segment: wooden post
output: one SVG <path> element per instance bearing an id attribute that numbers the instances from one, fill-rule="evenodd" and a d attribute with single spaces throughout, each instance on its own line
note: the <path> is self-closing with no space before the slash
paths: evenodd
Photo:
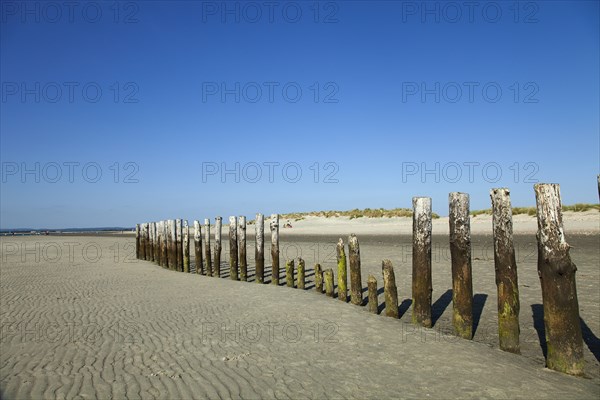
<path id="1" fill-rule="evenodd" d="M 237 218 L 234 216 L 230 216 L 229 219 L 230 226 L 229 227 L 229 242 L 230 252 L 229 256 L 230 274 L 230 280 L 239 280 L 238 271 L 238 256 L 237 233 Z"/>
<path id="2" fill-rule="evenodd" d="M 450 244 L 452 271 L 453 291 L 453 321 L 454 331 L 457 336 L 467 339 L 472 339 L 473 315 L 473 299 L 471 253 L 470 225 L 469 206 L 469 195 L 465 193 L 453 192 L 449 194 L 449 214 Z"/>
<path id="3" fill-rule="evenodd" d="M 413 207 L 413 232 L 412 255 L 412 323 L 427 327 L 432 327 L 432 264 L 431 251 L 432 229 L 432 207 L 431 198 L 427 197 L 413 197 L 412 201 Z"/>
<path id="4" fill-rule="evenodd" d="M 165 225 L 164 229 L 165 235 L 165 249 L 166 253 L 165 266 L 169 269 L 171 269 L 171 255 L 170 251 L 171 243 L 170 224 L 170 220 L 165 220 Z"/>
<path id="5" fill-rule="evenodd" d="M 520 308 L 517 267 L 513 242 L 512 213 L 510 194 L 509 190 L 504 187 L 490 190 L 493 214 L 493 232 L 495 273 L 497 289 L 498 325 L 499 340 L 500 348 L 505 351 L 520 354 L 519 331 L 519 314 Z"/>
<path id="6" fill-rule="evenodd" d="M 183 224 L 183 240 L 182 244 L 183 250 L 183 272 L 190 273 L 190 260 L 189 237 L 189 228 L 188 221 L 184 219 Z"/>
<path id="7" fill-rule="evenodd" d="M 136 259 L 140 259 L 140 224 L 136 224 L 136 228 L 135 239 L 136 237 L 135 249 Z"/>
<path id="8" fill-rule="evenodd" d="M 196 274 L 205 275 L 203 259 L 202 250 L 202 235 L 200 222 L 196 219 L 194 222 L 194 244 L 195 256 Z"/>
<path id="9" fill-rule="evenodd" d="M 334 276 L 332 268 L 325 270 L 323 274 L 324 278 L 325 286 L 325 290 L 326 296 L 334 298 Z"/>
<path id="10" fill-rule="evenodd" d="M 154 238 L 153 236 L 154 232 L 153 228 L 153 224 L 151 221 L 149 224 L 148 222 L 149 236 L 150 250 L 150 254 L 149 261 L 154 261 Z"/>
<path id="11" fill-rule="evenodd" d="M 323 274 L 321 265 L 318 263 L 316 264 L 315 265 L 315 290 L 319 293 L 323 293 Z"/>
<path id="12" fill-rule="evenodd" d="M 176 237 L 177 267 L 177 271 L 182 272 L 183 270 L 183 223 L 182 219 L 176 219 Z"/>
<path id="13" fill-rule="evenodd" d="M 155 260 L 160 267 L 162 264 L 161 256 L 162 254 L 161 248 L 162 242 L 161 221 L 157 221 L 156 223 L 155 221 L 156 233 L 156 250 L 155 255 L 156 253 Z"/>
<path id="14" fill-rule="evenodd" d="M 153 232 L 154 238 L 154 262 L 159 265 L 160 265 L 160 240 L 159 233 L 158 222 L 152 222 L 154 234 Z"/>
<path id="15" fill-rule="evenodd" d="M 213 275 L 213 270 L 211 256 L 211 238 L 210 219 L 204 219 L 205 231 L 205 244 L 204 242 L 205 250 L 205 263 L 206 261 L 205 269 L 206 275 L 212 277 Z"/>
<path id="16" fill-rule="evenodd" d="M 304 290 L 305 288 L 305 262 L 302 258 L 298 258 L 298 267 L 297 284 L 297 288 L 300 289 Z"/>
<path id="17" fill-rule="evenodd" d="M 361 305 L 363 300 L 362 295 L 361 265 L 359 243 L 355 234 L 351 234 L 348 240 L 348 252 L 350 272 L 350 283 L 351 303 L 355 305 Z"/>
<path id="18" fill-rule="evenodd" d="M 167 229 L 168 223 L 165 219 L 161 223 L 162 245 L 161 250 L 161 254 L 162 266 L 166 268 L 168 267 L 168 249 L 167 245 L 168 231 Z"/>
<path id="19" fill-rule="evenodd" d="M 240 278 L 241 281 L 247 281 L 247 266 L 246 243 L 246 217 L 241 215 L 238 219 L 238 229 L 239 251 L 239 256 Z"/>
<path id="20" fill-rule="evenodd" d="M 169 238 L 170 236 L 169 243 L 169 268 L 172 270 L 177 270 L 177 251 L 176 238 L 177 234 L 176 225 L 177 225 L 175 220 L 168 220 L 169 224 Z"/>
<path id="21" fill-rule="evenodd" d="M 221 252 L 222 248 L 221 243 L 222 219 L 222 217 L 218 216 L 215 219 L 215 242 L 214 253 L 213 276 L 217 277 L 221 277 L 220 270 Z"/>
<path id="22" fill-rule="evenodd" d="M 294 287 L 294 272 L 295 264 L 294 266 L 294 261 L 293 259 L 291 260 L 287 260 L 286 263 L 286 283 L 288 287 Z"/>
<path id="23" fill-rule="evenodd" d="M 369 312 L 373 313 L 378 314 L 378 304 L 377 281 L 375 277 L 370 273 L 367 281 L 368 287 L 368 306 Z"/>
<path id="24" fill-rule="evenodd" d="M 343 239 L 340 238 L 338 242 L 336 250 L 338 271 L 338 299 L 345 302 L 347 301 L 347 273 L 346 256 L 345 252 Z"/>
<path id="25" fill-rule="evenodd" d="M 385 315 L 389 317 L 399 318 L 398 301 L 397 287 L 395 280 L 395 276 L 392 264 L 390 260 L 386 259 L 382 263 L 383 283 L 384 287 L 385 303 Z"/>
<path id="26" fill-rule="evenodd" d="M 145 238 L 145 227 L 144 229 L 145 224 L 141 222 L 140 227 L 140 257 L 141 261 L 146 259 L 145 252 L 146 247 Z"/>
<path id="27" fill-rule="evenodd" d="M 145 251 L 146 261 L 152 261 L 152 250 L 150 236 L 150 226 L 149 222 L 144 224 L 145 244 Z"/>
<path id="28" fill-rule="evenodd" d="M 271 217 L 270 229 L 271 231 L 271 246 L 272 268 L 272 278 L 271 283 L 275 285 L 279 285 L 279 214 L 272 214 Z"/>
<path id="29" fill-rule="evenodd" d="M 257 213 L 255 221 L 255 274 L 256 278 L 255 281 L 260 284 L 264 283 L 264 217 L 262 213 Z"/>
<path id="30" fill-rule="evenodd" d="M 575 274 L 577 269 L 570 257 L 569 251 L 570 247 L 565 239 L 563 227 L 560 188 L 558 184 L 534 184 L 536 198 L 538 229 L 537 235 L 538 249 L 538 273 L 541 282 L 547 355 L 546 363 L 548 368 L 573 375 L 582 375 L 584 371 L 583 346 Z"/>

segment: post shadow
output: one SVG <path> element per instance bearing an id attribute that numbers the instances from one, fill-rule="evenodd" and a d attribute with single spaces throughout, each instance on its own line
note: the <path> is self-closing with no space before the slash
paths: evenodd
<path id="1" fill-rule="evenodd" d="M 412 303 L 412 299 L 404 299 L 400 305 L 398 310 L 399 312 L 399 317 L 397 318 L 401 319 L 403 316 L 408 310 Z"/>
<path id="2" fill-rule="evenodd" d="M 545 336 L 545 327 L 543 319 L 543 304 L 531 304 L 534 328 L 537 331 L 538 337 L 543 354 L 544 358 L 547 358 L 547 346 Z"/>
<path id="3" fill-rule="evenodd" d="M 596 336 L 585 322 L 584 320 L 580 318 L 581 327 L 583 339 L 586 344 L 596 359 L 596 360 L 600 362 L 600 339 Z"/>
<path id="4" fill-rule="evenodd" d="M 474 295 L 473 300 L 473 337 L 477 330 L 481 317 L 488 295 L 479 293 Z"/>
<path id="5" fill-rule="evenodd" d="M 444 312 L 452 300 L 452 289 L 449 289 L 444 293 L 433 303 L 432 308 L 432 328 Z"/>

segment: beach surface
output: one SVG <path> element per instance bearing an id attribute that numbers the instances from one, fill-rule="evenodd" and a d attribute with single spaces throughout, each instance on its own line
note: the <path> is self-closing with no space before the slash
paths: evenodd
<path id="1" fill-rule="evenodd" d="M 435 219 L 433 242 L 433 329 L 417 328 L 411 324 L 411 222 L 369 219 L 314 221 L 292 221 L 293 228 L 281 229 L 281 282 L 285 285 L 284 259 L 302 257 L 307 263 L 307 290 L 254 282 L 254 226 L 248 225 L 249 283 L 229 280 L 227 262 L 221 263 L 222 279 L 166 270 L 152 263 L 134 259 L 134 239 L 129 235 L 99 236 L 33 236 L 0 238 L 2 262 L 0 268 L 0 397 L 4 399 L 39 398 L 417 398 L 551 398 L 596 399 L 600 394 L 600 291 L 600 249 L 598 213 L 564 218 L 567 242 L 572 245 L 571 256 L 578 268 L 577 285 L 583 332 L 586 377 L 573 377 L 544 369 L 543 313 L 536 265 L 535 218 L 515 216 L 514 226 L 521 301 L 521 356 L 498 350 L 496 298 L 490 216 L 477 216 L 472 223 L 475 335 L 470 341 L 452 335 L 451 277 L 446 218 Z M 335 268 L 335 243 L 356 232 L 361 246 L 363 288 L 370 273 L 376 276 L 380 290 L 379 309 L 383 310 L 381 259 L 390 258 L 395 268 L 401 320 L 368 313 L 366 308 L 329 298 L 314 291 L 314 264 L 318 262 L 325 268 Z M 270 280 L 269 233 L 265 228 L 266 281 Z M 229 249 L 224 235 L 222 260 L 228 260 Z"/>

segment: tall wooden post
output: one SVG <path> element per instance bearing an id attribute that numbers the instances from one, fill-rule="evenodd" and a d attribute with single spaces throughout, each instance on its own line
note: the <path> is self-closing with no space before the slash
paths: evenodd
<path id="1" fill-rule="evenodd" d="M 240 278 L 241 281 L 247 281 L 247 266 L 246 243 L 246 217 L 241 215 L 238 219 L 238 229 L 239 251 L 239 256 Z"/>
<path id="2" fill-rule="evenodd" d="M 493 215 L 493 230 L 495 274 L 497 288 L 498 328 L 500 348 L 505 351 L 520 354 L 519 336 L 520 332 L 519 323 L 519 314 L 520 308 L 517 267 L 513 242 L 512 211 L 509 189 L 504 188 L 497 188 L 490 191 Z"/>
<path id="3" fill-rule="evenodd" d="M 150 226 L 149 222 L 144 224 L 145 244 L 145 251 L 146 261 L 152 261 L 152 249 L 150 237 Z"/>
<path id="4" fill-rule="evenodd" d="M 538 249 L 538 274 L 541 282 L 547 350 L 547 356 L 546 363 L 548 368 L 574 375 L 583 375 L 584 369 L 583 348 L 575 274 L 577 269 L 569 254 L 570 247 L 565 238 L 563 227 L 560 188 L 558 184 L 534 184 L 536 198 L 538 229 L 537 235 Z"/>
<path id="5" fill-rule="evenodd" d="M 261 284 L 264 283 L 264 217 L 262 213 L 257 213 L 255 221 L 255 268 L 256 282 Z"/>
<path id="6" fill-rule="evenodd" d="M 271 217 L 270 229 L 271 231 L 271 246 L 272 268 L 272 278 L 271 283 L 275 285 L 279 285 L 279 214 L 272 214 Z"/>
<path id="7" fill-rule="evenodd" d="M 145 252 L 146 247 L 145 236 L 145 224 L 141 222 L 140 227 L 140 257 L 141 261 L 146 259 Z"/>
<path id="8" fill-rule="evenodd" d="M 319 293 L 323 293 L 323 273 L 321 265 L 317 263 L 314 268 L 315 268 L 315 290 Z"/>
<path id="9" fill-rule="evenodd" d="M 237 232 L 237 218 L 234 216 L 230 216 L 229 219 L 230 226 L 229 227 L 229 244 L 230 252 L 229 256 L 230 274 L 230 280 L 239 280 L 238 272 L 238 255 Z"/>
<path id="10" fill-rule="evenodd" d="M 169 224 L 170 243 L 169 248 L 169 268 L 174 271 L 177 270 L 177 246 L 176 242 L 177 236 L 176 222 L 173 218 L 173 220 L 168 220 Z"/>
<path id="11" fill-rule="evenodd" d="M 392 264 L 390 260 L 387 259 L 382 261 L 382 269 L 384 290 L 385 300 L 385 315 L 389 317 L 399 318 L 398 301 L 397 287 L 395 280 L 395 276 Z"/>
<path id="12" fill-rule="evenodd" d="M 338 272 L 338 299 L 345 302 L 347 301 L 347 273 L 346 256 L 345 252 L 343 239 L 340 238 L 337 245 L 336 249 Z"/>
<path id="13" fill-rule="evenodd" d="M 351 234 L 348 240 L 348 252 L 350 272 L 350 283 L 351 303 L 355 305 L 361 305 L 363 300 L 362 295 L 361 265 L 359 243 L 355 234 Z"/>
<path id="14" fill-rule="evenodd" d="M 162 262 L 161 258 L 162 252 L 161 253 L 162 238 L 161 225 L 161 221 L 157 221 L 156 223 L 155 221 L 156 233 L 156 253 L 155 260 L 159 266 L 162 266 Z"/>
<path id="15" fill-rule="evenodd" d="M 413 232 L 412 255 L 412 323 L 427 327 L 432 327 L 432 265 L 431 250 L 432 228 L 432 209 L 431 198 L 427 197 L 413 197 L 412 201 L 413 205 Z"/>
<path id="16" fill-rule="evenodd" d="M 334 276 L 332 268 L 325 270 L 323 274 L 324 278 L 325 286 L 325 290 L 326 296 L 334 298 Z"/>
<path id="17" fill-rule="evenodd" d="M 149 261 L 154 261 L 154 239 L 153 234 L 154 236 L 153 224 L 151 221 L 149 224 L 148 222 L 149 236 L 150 250 L 150 254 Z"/>
<path id="18" fill-rule="evenodd" d="M 135 249 L 136 259 L 140 259 L 140 224 L 136 224 L 135 239 L 136 237 Z"/>
<path id="19" fill-rule="evenodd" d="M 305 288 L 305 262 L 302 258 L 298 258 L 298 267 L 297 284 L 297 288 L 300 289 L 304 290 Z"/>
<path id="20" fill-rule="evenodd" d="M 166 253 L 165 266 L 169 269 L 171 269 L 171 255 L 170 251 L 171 245 L 171 239 L 170 220 L 165 220 L 165 225 L 164 229 L 165 235 L 165 247 Z"/>
<path id="21" fill-rule="evenodd" d="M 286 283 L 288 287 L 294 287 L 294 267 L 295 269 L 294 260 L 292 259 L 286 261 Z"/>
<path id="22" fill-rule="evenodd" d="M 183 271 L 189 274 L 190 270 L 190 259 L 189 236 L 189 228 L 188 221 L 184 219 L 183 224 L 183 240 L 182 244 L 183 250 Z"/>
<path id="23" fill-rule="evenodd" d="M 202 250 L 202 235 L 200 222 L 196 219 L 194 222 L 194 244 L 195 256 L 196 274 L 200 274 L 205 275 L 203 259 Z"/>
<path id="24" fill-rule="evenodd" d="M 166 268 L 168 267 L 168 249 L 167 245 L 168 237 L 167 233 L 168 231 L 167 229 L 168 221 L 164 220 L 161 223 L 162 241 L 161 254 L 162 266 Z"/>
<path id="25" fill-rule="evenodd" d="M 176 237 L 177 267 L 177 271 L 182 272 L 183 270 L 183 223 L 182 219 L 176 219 Z"/>
<path id="26" fill-rule="evenodd" d="M 204 242 L 205 250 L 205 263 L 206 261 L 205 270 L 207 276 L 213 276 L 213 270 L 211 252 L 211 230 L 210 219 L 204 219 L 205 231 L 205 244 Z"/>
<path id="27" fill-rule="evenodd" d="M 471 250 L 469 206 L 469 195 L 465 193 L 453 192 L 449 194 L 449 211 L 450 245 L 452 270 L 453 290 L 453 321 L 454 331 L 457 336 L 467 339 L 472 339 L 473 317 L 473 300 L 472 277 Z"/>
<path id="28" fill-rule="evenodd" d="M 367 281 L 368 287 L 368 306 L 369 312 L 373 313 L 378 314 L 378 306 L 377 279 L 372 275 L 370 273 Z"/>
<path id="29" fill-rule="evenodd" d="M 222 217 L 218 216 L 215 219 L 215 242 L 214 253 L 213 276 L 220 277 L 221 275 L 220 271 L 221 269 L 220 265 L 221 261 L 221 254 L 222 248 L 221 243 L 222 221 Z"/>
<path id="30" fill-rule="evenodd" d="M 159 236 L 160 231 L 158 227 L 159 223 L 157 222 L 153 222 L 152 225 L 152 229 L 154 229 L 154 262 L 160 265 L 160 234 Z"/>

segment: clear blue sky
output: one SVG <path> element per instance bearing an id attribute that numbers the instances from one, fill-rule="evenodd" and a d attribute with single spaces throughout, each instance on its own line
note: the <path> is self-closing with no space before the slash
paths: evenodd
<path id="1" fill-rule="evenodd" d="M 480 1 L 473 10 L 459 3 L 429 2 L 423 11 L 422 2 L 366 1 L 319 2 L 317 14 L 313 2 L 275 2 L 272 9 L 262 3 L 228 2 L 224 11 L 221 1 L 84 2 L 71 9 L 61 3 L 2 1 L 1 41 L 2 96 L 0 117 L 2 174 L 0 228 L 126 226 L 146 221 L 180 217 L 190 220 L 235 215 L 331 209 L 411 207 L 412 195 L 432 196 L 434 211 L 446 216 L 448 191 L 469 192 L 472 209 L 489 208 L 489 190 L 493 187 L 510 187 L 514 206 L 535 205 L 533 181 L 560 183 L 564 203 L 598 202 L 599 144 L 599 3 L 595 1 L 545 1 L 516 3 Z M 239 183 L 231 173 L 221 183 L 220 166 L 233 169 L 240 164 Z M 269 182 L 269 163 L 275 161 L 273 182 Z M 436 170 L 440 171 L 421 176 L 422 169 Z M 220 170 L 214 175 L 206 174 L 216 165 Z M 282 176 L 282 166 L 288 162 L 287 176 Z M 294 183 L 297 167 L 303 175 Z M 256 181 L 256 165 L 263 173 Z M 315 162 L 320 173 L 315 184 Z M 35 171 L 22 176 L 23 168 Z M 469 164 L 474 173 L 470 182 Z"/>

